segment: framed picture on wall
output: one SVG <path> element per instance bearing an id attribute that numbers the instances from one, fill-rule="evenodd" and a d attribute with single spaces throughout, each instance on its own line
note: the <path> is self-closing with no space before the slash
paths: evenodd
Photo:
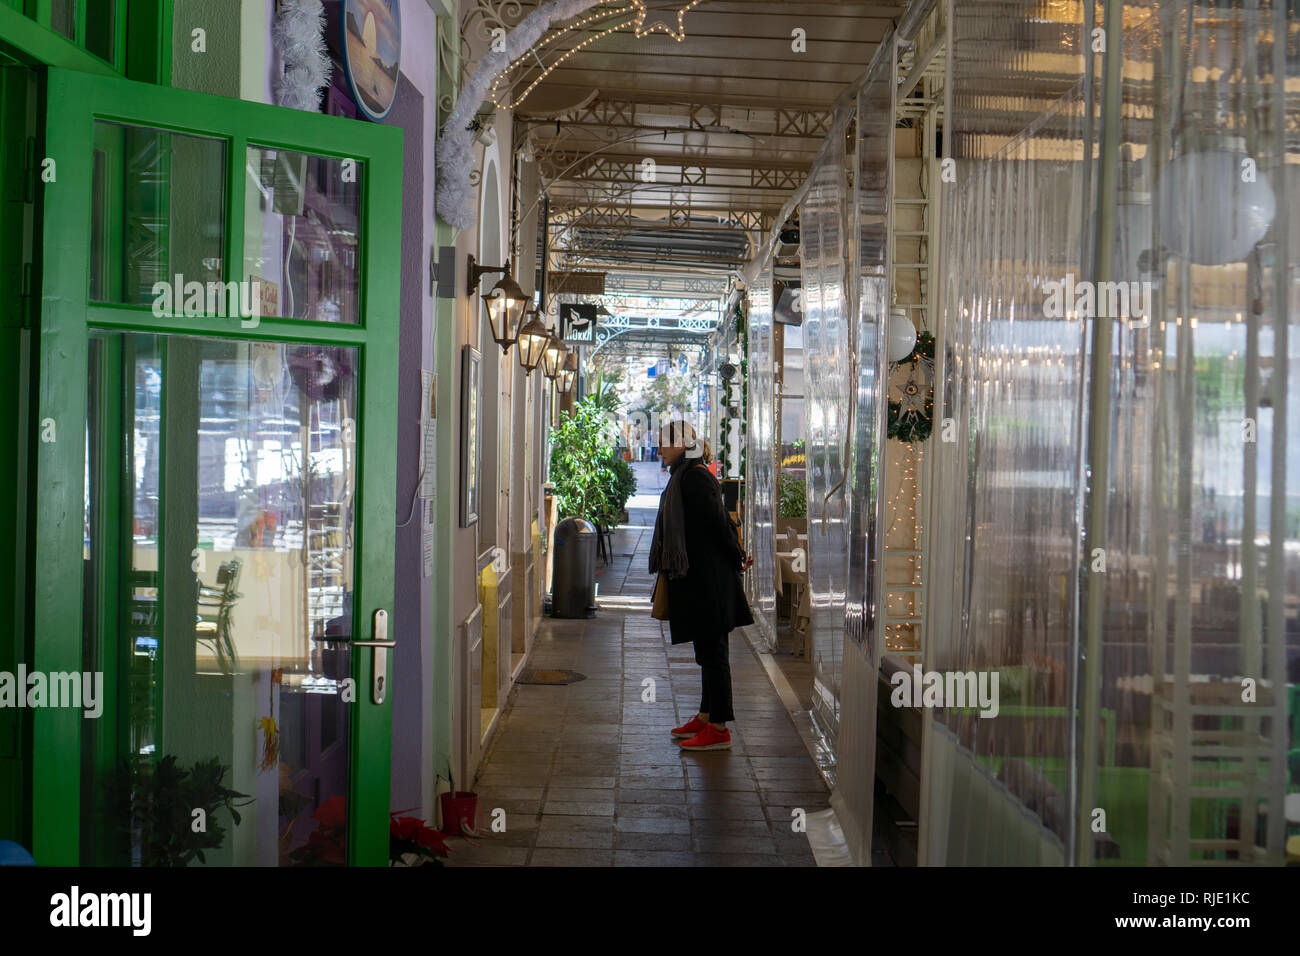
<path id="1" fill-rule="evenodd" d="M 480 404 L 481 357 L 478 350 L 466 344 L 462 350 L 461 376 L 460 471 L 460 527 L 469 527 L 478 521 L 480 506 L 480 458 L 481 448 L 480 425 L 481 421 Z"/>

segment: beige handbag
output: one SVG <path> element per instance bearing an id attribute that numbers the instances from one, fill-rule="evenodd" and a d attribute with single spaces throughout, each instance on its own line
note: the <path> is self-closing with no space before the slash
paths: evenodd
<path id="1" fill-rule="evenodd" d="M 668 591 L 664 573 L 660 572 L 657 578 L 652 600 L 652 618 L 659 620 L 669 620 L 669 604 Z"/>

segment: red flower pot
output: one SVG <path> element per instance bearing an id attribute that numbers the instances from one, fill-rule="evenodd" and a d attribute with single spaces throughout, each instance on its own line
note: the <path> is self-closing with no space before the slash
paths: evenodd
<path id="1" fill-rule="evenodd" d="M 475 792 L 465 791 L 444 792 L 440 796 L 443 823 L 442 832 L 450 836 L 466 835 L 464 831 L 476 828 L 478 809 L 478 797 Z"/>

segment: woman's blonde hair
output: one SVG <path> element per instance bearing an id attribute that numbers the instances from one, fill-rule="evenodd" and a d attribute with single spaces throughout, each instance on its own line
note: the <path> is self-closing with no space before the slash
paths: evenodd
<path id="1" fill-rule="evenodd" d="M 680 419 L 671 421 L 666 426 L 661 426 L 659 433 L 661 447 L 673 447 L 682 445 L 698 440 L 703 449 L 702 461 L 709 464 L 713 459 L 711 448 L 706 439 L 698 439 L 695 429 L 689 422 Z M 668 440 L 662 441 L 666 435 Z"/>

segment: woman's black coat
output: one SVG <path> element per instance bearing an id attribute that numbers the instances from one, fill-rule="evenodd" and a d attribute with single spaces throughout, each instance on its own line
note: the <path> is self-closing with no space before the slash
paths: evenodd
<path id="1" fill-rule="evenodd" d="M 685 542 L 689 565 L 686 577 L 668 581 L 669 619 L 672 644 L 688 643 L 700 635 L 707 637 L 727 634 L 734 628 L 754 623 L 744 594 L 741 572 L 745 554 L 738 541 L 736 527 L 727 514 L 718 481 L 701 461 L 682 461 L 680 467 L 687 469 L 681 476 Z"/>

